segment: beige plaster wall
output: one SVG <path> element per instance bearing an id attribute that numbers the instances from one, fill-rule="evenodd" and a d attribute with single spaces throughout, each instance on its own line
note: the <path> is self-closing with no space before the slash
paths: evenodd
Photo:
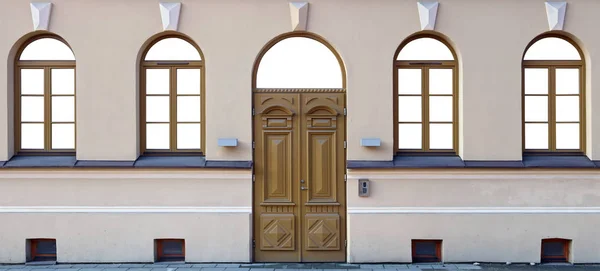
<path id="1" fill-rule="evenodd" d="M 534 37 L 548 30 L 543 0 L 522 1 L 518 0 L 441 0 L 436 30 L 449 38 L 460 56 L 460 143 L 460 155 L 467 160 L 519 160 L 521 156 L 521 57 L 526 46 Z M 138 156 L 137 59 L 143 44 L 162 29 L 157 1 L 133 0 L 84 1 L 70 0 L 54 0 L 50 30 L 66 39 L 74 50 L 77 60 L 77 158 L 88 160 L 133 160 Z M 179 31 L 191 37 L 202 49 L 206 62 L 206 153 L 209 160 L 250 160 L 252 156 L 251 145 L 251 76 L 255 58 L 267 41 L 291 29 L 288 4 L 283 0 L 211 0 L 201 1 L 183 0 Z M 392 85 L 392 59 L 397 46 L 408 36 L 420 30 L 415 0 L 311 0 L 308 30 L 324 37 L 337 49 L 344 61 L 347 70 L 348 144 L 348 160 L 390 160 L 393 154 Z M 0 56 L 7 64 L 0 67 L 0 88 L 0 129 L 0 160 L 7 160 L 12 154 L 12 54 L 22 38 L 31 32 L 32 26 L 28 1 L 7 0 L 0 3 Z M 600 122 L 593 117 L 600 108 L 600 99 L 594 95 L 593 82 L 600 74 L 593 67 L 600 45 L 600 38 L 592 26 L 600 22 L 595 13 L 600 7 L 600 2 L 593 0 L 569 0 L 564 30 L 578 39 L 587 54 L 588 130 L 588 155 L 593 158 L 600 155 L 600 144 L 595 144 L 594 137 L 600 137 Z M 382 139 L 382 147 L 372 149 L 360 147 L 359 140 L 364 137 L 378 137 Z M 220 148 L 215 144 L 220 137 L 236 137 L 241 145 L 236 148 Z"/>
<path id="2" fill-rule="evenodd" d="M 250 170 L 227 171 L 215 170 L 198 171 L 194 170 L 179 170 L 175 172 L 168 170 L 156 170 L 152 171 L 142 170 L 73 170 L 51 171 L 47 170 L 35 171 L 4 170 L 0 172 L 0 206 L 133 206 L 163 206 L 252 207 L 252 179 Z"/>
<path id="3" fill-rule="evenodd" d="M 350 170 L 348 174 L 347 190 L 348 222 L 348 260 L 352 262 L 411 262 L 411 239 L 443 239 L 443 261 L 448 262 L 539 262 L 541 238 L 563 238 L 572 240 L 572 261 L 578 263 L 600 262 L 600 238 L 597 233 L 597 226 L 600 221 L 600 178 L 594 171 L 576 170 L 421 170 L 384 171 Z M 370 179 L 370 197 L 358 197 L 358 179 Z"/>
<path id="4" fill-rule="evenodd" d="M 563 170 L 550 171 L 546 170 L 497 170 L 415 170 L 393 171 L 367 171 L 349 170 L 348 175 L 347 189 L 348 193 L 348 208 L 359 207 L 593 207 L 600 206 L 600 176 L 595 171 Z M 369 179 L 371 192 L 370 197 L 358 197 L 358 179 Z"/>

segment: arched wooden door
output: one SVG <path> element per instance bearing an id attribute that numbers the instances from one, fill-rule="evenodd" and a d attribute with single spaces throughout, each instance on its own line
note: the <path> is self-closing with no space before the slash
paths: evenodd
<path id="1" fill-rule="evenodd" d="M 345 178 L 345 93 L 295 92 L 280 93 L 255 91 L 253 95 L 254 109 L 254 138 L 255 142 L 254 159 L 255 180 L 254 185 L 254 258 L 256 262 L 345 262 L 346 219 Z"/>

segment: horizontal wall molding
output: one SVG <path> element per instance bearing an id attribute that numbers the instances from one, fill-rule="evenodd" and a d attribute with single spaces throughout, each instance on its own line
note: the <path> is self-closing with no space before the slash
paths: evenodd
<path id="1" fill-rule="evenodd" d="M 0 206 L 0 213 L 245 213 L 249 214 L 252 213 L 252 207 L 174 207 L 152 206 Z"/>
<path id="2" fill-rule="evenodd" d="M 600 207 L 349 207 L 347 211 L 350 214 L 600 214 Z"/>
<path id="3" fill-rule="evenodd" d="M 237 173 L 225 172 L 184 172 L 180 171 L 176 172 L 167 172 L 158 170 L 154 172 L 139 172 L 139 170 L 130 171 L 112 172 L 93 170 L 86 170 L 76 171 L 72 170 L 64 171 L 57 170 L 47 171 L 29 171 L 0 171 L 0 180 L 5 179 L 38 179 L 42 181 L 45 179 L 128 179 L 167 179 L 171 180 L 176 179 L 202 179 L 213 180 L 242 179 L 251 180 L 252 176 L 250 172 Z"/>
<path id="4" fill-rule="evenodd" d="M 530 180 L 549 180 L 571 181 L 592 180 L 596 181 L 600 180 L 600 174 L 594 173 L 586 174 L 551 172 L 538 172 L 534 173 L 512 172 L 505 172 L 491 171 L 484 174 L 467 174 L 454 171 L 450 171 L 443 173 L 434 173 L 430 172 L 416 173 L 411 174 L 403 173 L 389 174 L 369 173 L 355 174 L 348 174 L 347 180 L 371 179 L 372 180 L 410 180 L 414 181 L 419 180 L 498 180 L 521 180 L 525 179 Z"/>
<path id="5" fill-rule="evenodd" d="M 600 214 L 600 207 L 350 207 L 346 210 L 348 214 Z M 252 207 L 191 207 L 187 206 L 179 207 L 147 206 L 0 206 L 0 213 L 248 213 L 252 213 Z"/>

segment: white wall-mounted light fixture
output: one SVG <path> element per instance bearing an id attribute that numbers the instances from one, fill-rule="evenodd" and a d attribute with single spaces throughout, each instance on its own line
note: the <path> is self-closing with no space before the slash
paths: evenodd
<path id="1" fill-rule="evenodd" d="M 219 138 L 218 141 L 218 146 L 223 147 L 234 147 L 238 146 L 238 139 L 236 138 Z"/>
<path id="2" fill-rule="evenodd" d="M 366 147 L 379 147 L 381 146 L 381 142 L 380 138 L 361 138 L 360 143 L 361 146 Z"/>

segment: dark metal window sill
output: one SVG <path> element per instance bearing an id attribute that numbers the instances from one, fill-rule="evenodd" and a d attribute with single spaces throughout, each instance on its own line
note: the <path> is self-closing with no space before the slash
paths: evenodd
<path id="1" fill-rule="evenodd" d="M 207 161 L 204 156 L 159 156 L 155 155 L 149 156 L 141 156 L 134 161 L 115 161 L 93 160 L 76 160 L 75 155 L 50 155 L 46 156 L 38 155 L 17 155 L 12 157 L 9 161 L 4 162 L 0 161 L 0 167 L 5 168 L 204 168 L 227 169 L 252 169 L 252 161 Z"/>
<path id="2" fill-rule="evenodd" d="M 74 167 L 77 161 L 75 155 L 14 155 L 10 160 L 5 162 L 2 167 L 5 168 L 70 168 Z"/>
<path id="3" fill-rule="evenodd" d="M 524 155 L 521 161 L 463 161 L 459 156 L 453 155 L 436 155 L 432 156 L 420 155 L 396 155 L 392 161 L 376 161 L 354 160 L 347 161 L 347 168 L 352 169 L 394 169 L 411 168 L 416 169 L 429 168 L 433 169 L 458 168 L 506 168 L 510 169 L 523 168 L 545 168 L 550 169 L 573 168 L 600 168 L 600 161 L 593 161 L 584 155 L 549 155 Z"/>

